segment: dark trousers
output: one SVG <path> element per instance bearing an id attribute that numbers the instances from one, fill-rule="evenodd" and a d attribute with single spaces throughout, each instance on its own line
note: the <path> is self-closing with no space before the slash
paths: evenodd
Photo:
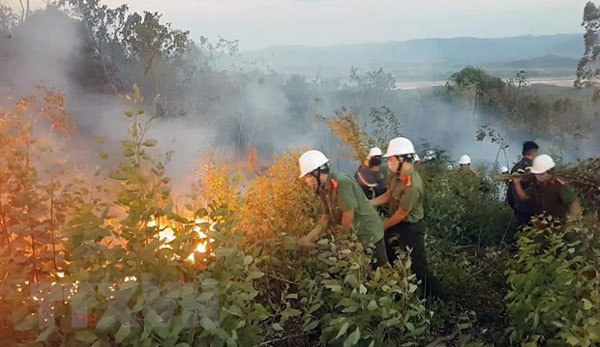
<path id="1" fill-rule="evenodd" d="M 531 224 L 531 218 L 534 214 L 528 211 L 523 212 L 523 211 L 516 210 L 515 213 L 515 217 L 517 225 L 517 229 L 521 229 L 522 227 L 527 226 Z"/>
<path id="2" fill-rule="evenodd" d="M 384 238 L 376 243 L 375 242 L 375 247 L 373 250 L 373 268 L 375 268 L 383 266 L 389 263 L 386 247 L 385 243 L 385 239 Z"/>
<path id="3" fill-rule="evenodd" d="M 430 296 L 443 297 L 443 290 L 438 280 L 433 275 L 429 269 L 424 242 L 424 223 L 421 221 L 416 223 L 410 223 L 406 222 L 400 223 L 386 230 L 385 236 L 386 248 L 389 261 L 393 264 L 398 257 L 398 252 L 405 251 L 409 248 L 412 250 L 410 254 L 412 264 L 411 265 L 412 271 L 421 282 L 423 296 Z"/>

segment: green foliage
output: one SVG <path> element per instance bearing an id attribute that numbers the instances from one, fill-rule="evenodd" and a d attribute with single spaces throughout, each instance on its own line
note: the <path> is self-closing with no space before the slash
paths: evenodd
<path id="1" fill-rule="evenodd" d="M 320 327 L 321 343 L 349 346 L 355 345 L 366 346 L 380 345 L 386 343 L 397 345 L 408 343 L 416 344 L 419 338 L 427 331 L 429 319 L 423 306 L 415 294 L 417 287 L 415 278 L 410 273 L 410 261 L 403 259 L 394 269 L 382 268 L 372 272 L 370 262 L 370 256 L 365 254 L 361 245 L 355 238 L 343 235 L 332 242 L 325 239 L 318 243 L 322 246 L 317 253 L 304 261 L 298 276 L 300 282 L 299 295 L 304 313 L 303 325 L 307 331 Z"/>
<path id="2" fill-rule="evenodd" d="M 508 148 L 507 142 L 503 135 L 499 133 L 496 129 L 492 128 L 490 124 L 486 123 L 481 126 L 477 131 L 476 136 L 476 140 L 481 142 L 487 138 L 490 142 L 494 144 L 498 144 L 502 148 Z"/>
<path id="3" fill-rule="evenodd" d="M 505 87 L 505 83 L 500 78 L 492 76 L 485 72 L 483 69 L 467 66 L 458 72 L 454 73 L 449 79 L 446 85 L 446 89 L 454 91 L 464 91 L 468 89 L 473 89 L 477 97 L 481 97 L 493 91 L 500 91 Z"/>
<path id="4" fill-rule="evenodd" d="M 162 14 L 155 12 L 132 12 L 127 5 L 112 8 L 98 0 L 59 0 L 57 8 L 79 19 L 85 31 L 84 42 L 88 45 L 86 61 L 89 67 L 79 79 L 84 86 L 90 84 L 89 77 L 91 71 L 96 70 L 97 80 L 91 87 L 101 90 L 111 89 L 116 94 L 127 93 L 130 83 L 138 83 L 148 98 L 154 100 L 153 111 L 160 116 L 179 116 L 185 114 L 188 106 L 181 96 L 185 90 L 191 88 L 192 83 L 198 83 L 198 77 L 191 79 L 191 75 L 201 76 L 203 72 L 213 71 L 215 63 L 215 57 L 222 54 L 235 54 L 237 50 L 237 42 L 220 39 L 215 43 L 211 43 L 203 36 L 196 43 L 190 39 L 188 31 L 173 28 L 171 24 L 162 20 Z"/>
<path id="5" fill-rule="evenodd" d="M 511 289 L 506 297 L 507 309 L 511 324 L 509 330 L 511 343 L 545 343 L 552 345 L 590 346 L 600 343 L 600 278 L 598 270 L 600 266 L 600 246 L 597 221 L 585 223 L 580 221 L 568 223 L 565 227 L 550 217 L 542 217 L 535 219 L 533 227 L 527 228 L 519 234 L 519 253 L 510 263 L 507 270 L 508 280 Z"/>
<path id="6" fill-rule="evenodd" d="M 134 60 L 142 64 L 144 75 L 148 73 L 154 64 L 162 60 L 171 59 L 175 56 L 184 52 L 189 44 L 187 31 L 172 29 L 170 23 L 164 24 L 160 23 L 161 14 L 157 13 L 144 12 L 142 16 L 138 12 L 128 13 L 128 7 L 125 5 L 112 9 L 96 0 L 62 0 L 61 4 L 71 6 L 81 17 L 88 30 L 92 46 L 96 49 L 96 54 L 103 59 L 107 58 L 105 50 L 109 49 L 114 53 L 122 54 L 125 58 Z"/>
<path id="7" fill-rule="evenodd" d="M 505 249 L 494 247 L 479 248 L 475 245 L 458 246 L 450 240 L 437 237 L 429 237 L 427 240 L 430 262 L 443 283 L 449 295 L 467 307 L 481 307 L 477 310 L 480 315 L 492 310 L 503 311 L 502 303 L 503 295 L 497 293 L 502 293 L 505 287 L 503 274 L 504 266 L 509 254 Z"/>
<path id="8" fill-rule="evenodd" d="M 432 235 L 464 244 L 491 245 L 497 245 L 502 241 L 509 241 L 514 228 L 511 224 L 512 212 L 503 202 L 498 200 L 495 191 L 497 187 L 484 180 L 482 172 L 475 175 L 454 171 L 445 171 L 440 174 L 429 179 L 429 183 L 426 187 L 425 211 L 426 221 Z"/>
<path id="9" fill-rule="evenodd" d="M 493 116 L 493 121 L 503 121 L 512 128 L 530 131 L 534 129 L 533 137 L 551 137 L 556 144 L 563 144 L 565 137 L 570 134 L 577 142 L 585 139 L 588 135 L 585 124 L 586 121 L 582 104 L 569 97 L 550 97 L 542 95 L 528 85 L 527 75 L 525 71 L 520 71 L 505 83 L 502 79 L 489 75 L 484 69 L 467 67 L 449 77 L 446 86 L 446 96 L 456 96 L 467 104 L 465 106 L 471 114 L 482 113 Z M 480 141 L 487 137 L 491 139 L 492 143 L 497 143 L 502 146 L 506 145 L 505 140 L 486 123 L 477 132 L 476 137 Z M 564 122 L 565 116 L 570 117 L 574 121 Z"/>
<path id="10" fill-rule="evenodd" d="M 585 50 L 583 55 L 578 64 L 577 71 L 577 78 L 575 82 L 575 87 L 595 87 L 594 99 L 598 101 L 598 93 L 597 89 L 598 85 L 598 79 L 599 71 L 594 67 L 598 60 L 598 32 L 600 25 L 600 11 L 596 5 L 590 0 L 586 5 L 584 9 L 582 26 L 584 26 L 586 30 L 584 37 L 584 42 Z"/>
<path id="11" fill-rule="evenodd" d="M 399 119 L 387 106 L 382 106 L 377 108 L 372 108 L 369 115 L 373 129 L 370 132 L 370 136 L 373 140 L 375 145 L 376 145 L 380 148 L 386 148 L 390 140 L 401 135 L 401 128 Z"/>
<path id="12" fill-rule="evenodd" d="M 369 71 L 362 75 L 358 74 L 358 68 L 352 66 L 350 76 L 350 80 L 358 84 L 358 87 L 361 88 L 381 90 L 391 90 L 394 86 L 395 79 L 391 73 L 386 73 L 381 67 L 377 70 Z"/>

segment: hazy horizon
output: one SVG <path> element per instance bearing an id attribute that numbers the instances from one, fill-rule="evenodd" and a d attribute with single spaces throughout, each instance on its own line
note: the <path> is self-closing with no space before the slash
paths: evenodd
<path id="1" fill-rule="evenodd" d="M 173 23 L 174 27 L 190 31 L 190 36 L 197 41 L 202 35 L 214 41 L 220 37 L 230 40 L 239 40 L 240 50 L 246 51 L 278 46 L 326 46 L 426 39 L 471 37 L 476 38 L 493 38 L 529 35 L 584 34 L 580 25 L 586 0 L 529 0 L 525 2 L 520 0 L 507 0 L 500 2 L 473 0 L 458 0 L 450 2 L 442 0 L 433 0 L 423 3 L 389 0 L 256 0 L 251 2 L 236 0 L 202 0 L 191 2 L 180 0 L 165 1 L 157 0 L 105 0 L 106 4 L 112 7 L 125 3 L 134 11 L 157 11 L 163 14 L 163 20 Z M 31 0 L 32 8 L 44 6 L 43 0 Z M 20 11 L 18 0 L 7 0 L 16 11 Z"/>
<path id="2" fill-rule="evenodd" d="M 244 50 L 241 52 L 256 51 L 273 48 L 290 47 L 312 47 L 323 48 L 341 46 L 351 46 L 356 45 L 356 46 L 368 44 L 397 43 L 403 42 L 427 40 L 442 40 L 465 39 L 474 39 L 478 40 L 495 39 L 506 39 L 531 36 L 534 37 L 555 36 L 562 35 L 582 35 L 582 41 L 584 32 L 573 32 L 571 33 L 554 33 L 534 35 L 532 34 L 524 34 L 518 35 L 489 37 L 465 36 L 441 37 L 427 37 L 398 40 L 371 41 L 359 42 L 344 42 L 318 45 L 302 44 L 282 44 Z"/>

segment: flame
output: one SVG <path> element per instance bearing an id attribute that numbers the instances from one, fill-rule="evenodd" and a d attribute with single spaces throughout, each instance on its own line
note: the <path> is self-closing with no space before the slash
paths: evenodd
<path id="1" fill-rule="evenodd" d="M 195 225 L 192 230 L 197 233 L 199 237 L 202 241 L 198 243 L 194 251 L 186 259 L 191 262 L 196 262 L 195 253 L 206 253 L 209 242 L 214 242 L 214 239 L 208 237 L 206 233 L 202 231 L 201 224 L 209 223 L 209 229 L 214 232 L 214 227 L 216 223 L 204 218 L 199 218 L 195 220 Z M 158 233 L 157 237 L 162 243 L 160 248 L 171 248 L 169 243 L 176 239 L 174 231 L 171 227 L 166 227 Z M 153 219 L 147 222 L 146 226 L 150 228 L 155 228 L 159 226 L 157 220 Z"/>
<path id="2" fill-rule="evenodd" d="M 171 242 L 177 237 L 175 237 L 173 229 L 172 230 L 169 226 L 163 230 L 159 232 L 158 236 L 160 241 L 164 243 L 160 246 L 161 250 L 163 248 L 171 248 L 171 246 L 167 244 Z"/>
<path id="3" fill-rule="evenodd" d="M 209 225 L 209 229 L 214 232 L 214 227 L 216 223 L 203 218 L 199 218 L 195 220 L 196 225 L 193 230 L 198 234 L 199 238 L 203 239 L 207 239 L 207 235 L 203 232 L 201 230 L 200 224 L 208 223 Z"/>
<path id="4" fill-rule="evenodd" d="M 166 248 L 170 248 L 172 247 L 168 244 L 174 240 L 176 238 L 173 230 L 171 227 L 167 227 L 158 232 L 157 238 L 163 243 L 160 247 L 161 249 Z M 151 219 L 153 220 L 148 221 L 146 225 L 149 228 L 155 228 L 159 225 L 156 219 Z"/>
<path id="5" fill-rule="evenodd" d="M 208 243 L 215 241 L 212 239 L 208 239 L 208 235 L 201 230 L 200 224 L 208 223 L 210 231 L 214 231 L 214 227 L 216 223 L 212 222 L 209 220 L 203 218 L 199 218 L 195 220 L 196 225 L 193 229 L 203 241 L 199 243 L 193 253 L 188 256 L 187 260 L 193 262 L 195 261 L 195 253 L 206 253 L 207 249 Z"/>
<path id="6" fill-rule="evenodd" d="M 196 248 L 194 252 L 189 255 L 187 259 L 188 261 L 195 262 L 195 253 L 206 253 L 207 247 L 207 241 L 202 241 L 204 242 L 199 243 Z"/>

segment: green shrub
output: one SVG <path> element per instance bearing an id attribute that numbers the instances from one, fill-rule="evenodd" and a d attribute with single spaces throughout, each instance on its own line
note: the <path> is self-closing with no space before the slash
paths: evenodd
<path id="1" fill-rule="evenodd" d="M 497 245 L 502 241 L 507 241 L 511 239 L 514 232 L 514 228 L 511 221 L 512 217 L 512 211 L 504 202 L 497 200 L 496 188 L 484 179 L 481 173 L 476 175 L 466 174 L 454 171 L 445 171 L 428 179 L 426 187 L 425 210 L 425 219 L 431 235 L 461 244 Z"/>
<path id="2" fill-rule="evenodd" d="M 509 264 L 507 272 L 510 291 L 506 297 L 508 314 L 511 324 L 509 330 L 511 343 L 546 343 L 550 345 L 567 345 L 588 346 L 600 343 L 600 247 L 597 220 L 593 223 L 574 222 L 564 226 L 550 217 L 536 218 L 534 226 L 521 232 L 518 240 L 519 252 Z"/>
<path id="3" fill-rule="evenodd" d="M 364 252 L 361 244 L 353 237 L 343 236 L 332 241 L 324 239 L 319 242 L 322 248 L 313 256 L 305 259 L 298 274 L 300 282 L 300 296 L 304 314 L 304 325 L 307 330 L 319 329 L 321 342 L 325 344 L 349 346 L 379 346 L 387 343 L 394 345 L 415 345 L 428 329 L 430 316 L 426 314 L 425 308 L 415 294 L 417 287 L 415 277 L 410 272 L 410 260 L 404 259 L 394 268 L 381 268 L 375 271 L 371 271 L 371 257 Z"/>

